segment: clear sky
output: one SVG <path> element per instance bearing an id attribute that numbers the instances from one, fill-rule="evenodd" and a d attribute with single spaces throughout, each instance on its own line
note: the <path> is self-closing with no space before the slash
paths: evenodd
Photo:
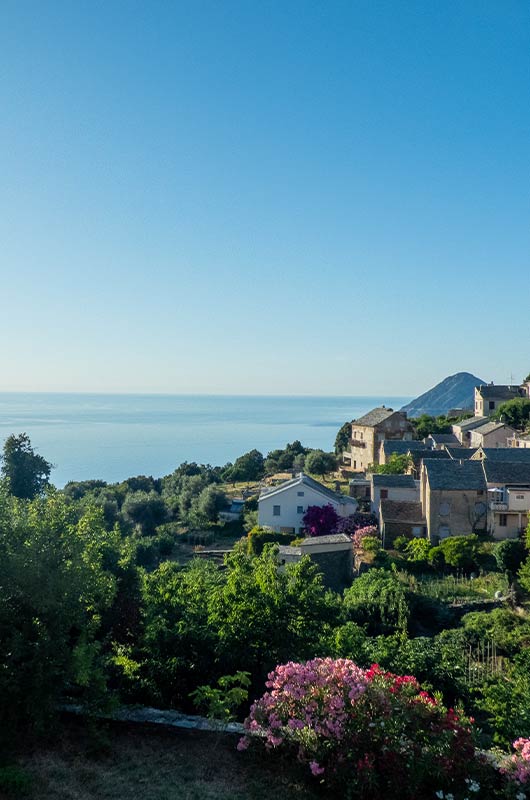
<path id="1" fill-rule="evenodd" d="M 527 0 L 365 0 L 192 1 L 4 0 L 0 6 L 0 333 L 2 344 L 0 390 L 415 395 L 455 371 L 468 370 L 487 380 L 519 380 L 530 371 L 530 9 Z"/>

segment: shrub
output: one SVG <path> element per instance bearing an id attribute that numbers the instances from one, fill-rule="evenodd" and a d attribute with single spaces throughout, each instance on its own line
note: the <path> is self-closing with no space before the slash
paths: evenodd
<path id="1" fill-rule="evenodd" d="M 429 556 L 430 550 L 432 549 L 429 540 L 421 538 L 416 538 L 409 541 L 405 549 L 407 560 L 415 562 L 418 561 L 427 561 Z"/>
<path id="2" fill-rule="evenodd" d="M 353 621 L 359 624 L 368 626 L 369 632 L 374 634 L 391 633 L 398 629 L 404 631 L 406 630 L 410 613 L 406 590 L 395 573 L 382 569 L 373 569 L 354 580 L 351 587 L 344 592 L 344 608 L 350 615 Z"/>
<path id="3" fill-rule="evenodd" d="M 261 554 L 266 543 L 273 543 L 287 545 L 292 543 L 294 536 L 291 534 L 276 532 L 256 526 L 247 534 L 247 550 L 249 554 L 257 555 Z"/>
<path id="4" fill-rule="evenodd" d="M 371 525 L 358 529 L 353 536 L 353 542 L 354 548 L 361 550 L 365 548 L 364 538 L 376 538 L 378 535 L 377 527 Z"/>
<path id="5" fill-rule="evenodd" d="M 388 792 L 390 797 L 434 797 L 436 792 L 463 785 L 475 757 L 470 722 L 451 709 L 446 710 L 437 699 L 423 691 L 414 676 L 399 676 L 382 670 L 376 665 L 365 671 L 348 659 L 317 658 L 304 664 L 291 662 L 277 667 L 268 677 L 268 690 L 252 707 L 245 725 L 247 732 L 237 747 L 243 751 L 253 740 L 269 749 L 281 749 L 298 758 L 312 774 L 346 797 L 377 798 Z"/>

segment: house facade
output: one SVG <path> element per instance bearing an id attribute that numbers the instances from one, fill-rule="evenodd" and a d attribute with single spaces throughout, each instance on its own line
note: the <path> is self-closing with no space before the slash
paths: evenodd
<path id="1" fill-rule="evenodd" d="M 481 426 L 489 421 L 488 417 L 475 415 L 475 417 L 463 420 L 452 425 L 452 430 L 461 446 L 470 447 L 471 434 L 472 430 Z"/>
<path id="2" fill-rule="evenodd" d="M 483 459 L 482 464 L 488 489 L 489 523 L 489 531 L 496 539 L 517 538 L 526 530 L 530 516 L 530 463 L 518 463 Z"/>
<path id="3" fill-rule="evenodd" d="M 501 422 L 489 421 L 469 431 L 470 435 L 469 444 L 471 448 L 475 448 L 484 447 L 488 448 L 499 447 L 506 447 L 508 438 L 515 434 L 515 430 L 511 427 Z"/>
<path id="4" fill-rule="evenodd" d="M 371 485 L 371 511 L 379 518 L 380 503 L 384 500 L 388 500 L 400 502 L 419 502 L 420 498 L 420 485 L 411 474 L 397 474 L 393 475 L 383 474 L 373 474 L 370 479 Z"/>
<path id="5" fill-rule="evenodd" d="M 465 535 L 475 532 L 486 532 L 488 523 L 487 486 L 481 463 L 473 460 L 434 460 L 424 459 L 422 466 L 420 482 L 421 505 L 426 524 L 428 538 L 433 543 L 450 536 Z"/>
<path id="6" fill-rule="evenodd" d="M 498 408 L 503 403 L 518 397 L 523 397 L 527 396 L 525 385 L 521 386 L 488 384 L 486 385 L 481 385 L 475 388 L 474 407 L 475 416 L 491 416 Z"/>
<path id="7" fill-rule="evenodd" d="M 301 472 L 298 476 L 277 486 L 262 490 L 258 500 L 258 524 L 278 532 L 299 534 L 304 532 L 303 517 L 309 506 L 317 506 L 332 505 L 339 517 L 348 517 L 357 511 L 358 503 L 354 498 L 334 492 Z"/>
<path id="8" fill-rule="evenodd" d="M 343 455 L 344 460 L 355 472 L 365 472 L 371 463 L 379 463 L 381 443 L 387 440 L 413 440 L 414 432 L 412 424 L 408 421 L 406 413 L 392 410 L 383 406 L 374 409 L 359 419 L 352 421 L 350 447 Z"/>

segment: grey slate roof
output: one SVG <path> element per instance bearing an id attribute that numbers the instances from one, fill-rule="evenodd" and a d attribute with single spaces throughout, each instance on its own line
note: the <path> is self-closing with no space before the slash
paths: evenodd
<path id="1" fill-rule="evenodd" d="M 511 430 L 506 424 L 498 421 L 490 421 L 479 426 L 473 430 L 474 433 L 478 433 L 482 435 L 486 435 L 500 429 L 507 427 Z"/>
<path id="2" fill-rule="evenodd" d="M 477 390 L 483 398 L 490 398 L 510 400 L 521 395 L 521 390 L 519 386 L 501 385 L 482 385 L 476 388 Z"/>
<path id="3" fill-rule="evenodd" d="M 457 446 L 461 444 L 458 439 L 454 433 L 434 433 L 429 435 L 432 441 L 438 444 L 445 444 Z"/>
<path id="4" fill-rule="evenodd" d="M 421 503 L 417 502 L 402 502 L 385 499 L 380 502 L 380 518 L 382 523 L 393 521 L 408 522 L 408 523 L 425 525 L 426 522 L 423 516 Z"/>
<path id="5" fill-rule="evenodd" d="M 334 534 L 323 536 L 306 537 L 300 545 L 303 549 L 314 545 L 331 544 L 336 544 L 351 543 L 351 538 L 344 534 L 340 533 L 338 534 Z"/>
<path id="6" fill-rule="evenodd" d="M 476 428 L 485 423 L 489 421 L 489 417 L 483 416 L 475 416 L 457 423 L 453 423 L 453 428 L 458 428 L 462 431 L 468 431 Z"/>
<path id="7" fill-rule="evenodd" d="M 410 451 L 412 452 L 428 450 L 428 446 L 423 441 L 417 440 L 384 440 L 381 444 L 386 457 L 392 454 L 402 455 L 406 454 Z"/>
<path id="8" fill-rule="evenodd" d="M 474 457 L 477 459 L 482 458 L 491 460 L 502 461 L 517 463 L 530 463 L 530 448 L 507 448 L 509 447 L 489 448 L 478 448 Z"/>
<path id="9" fill-rule="evenodd" d="M 446 446 L 445 451 L 451 458 L 456 460 L 465 459 L 470 459 L 477 452 L 477 448 L 470 448 L 462 447 L 454 448 Z"/>
<path id="10" fill-rule="evenodd" d="M 283 491 L 290 487 L 303 484 L 313 489 L 331 500 L 346 504 L 357 505 L 357 501 L 353 498 L 333 491 L 304 473 L 300 473 L 298 476 L 273 487 L 262 489 L 259 499 L 270 496 L 275 493 Z"/>
<path id="11" fill-rule="evenodd" d="M 412 475 L 394 474 L 372 474 L 373 487 L 396 488 L 415 488 L 415 483 Z"/>
<path id="12" fill-rule="evenodd" d="M 352 420 L 352 424 L 363 426 L 372 427 L 382 422 L 395 413 L 392 408 L 378 407 L 373 409 L 363 416 L 356 420 Z"/>
<path id="13" fill-rule="evenodd" d="M 423 463 L 427 472 L 427 477 L 431 490 L 446 490 L 453 491 L 458 490 L 469 491 L 486 490 L 486 482 L 481 462 L 469 460 L 458 461 L 449 459 L 445 460 L 433 460 L 425 459 Z"/>
<path id="14" fill-rule="evenodd" d="M 530 486 L 530 461 L 527 463 L 520 463 L 493 461 L 488 459 L 481 462 L 488 483 L 517 485 L 518 486 Z"/>
<path id="15" fill-rule="evenodd" d="M 415 463 L 419 463 L 419 461 L 427 459 L 449 459 L 450 457 L 445 449 L 439 450 L 429 450 L 411 453 Z"/>

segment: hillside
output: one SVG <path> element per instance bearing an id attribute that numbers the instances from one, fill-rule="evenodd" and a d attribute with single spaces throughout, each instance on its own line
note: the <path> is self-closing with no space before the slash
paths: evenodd
<path id="1" fill-rule="evenodd" d="M 409 417 L 416 417 L 422 414 L 427 414 L 435 416 L 446 413 L 453 408 L 473 409 L 474 401 L 474 387 L 487 382 L 467 372 L 460 372 L 447 377 L 435 386 L 403 407 L 401 411 L 406 411 Z"/>

